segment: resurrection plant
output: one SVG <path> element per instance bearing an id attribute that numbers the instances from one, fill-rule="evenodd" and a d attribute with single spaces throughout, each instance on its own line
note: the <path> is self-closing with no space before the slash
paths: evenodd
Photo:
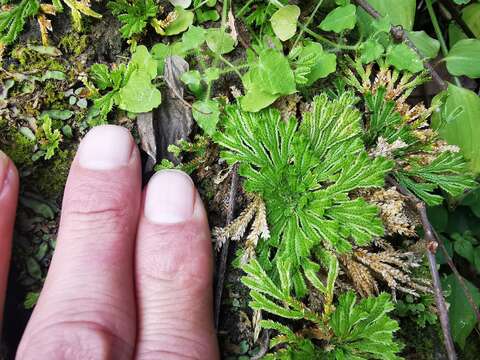
<path id="1" fill-rule="evenodd" d="M 438 204 L 443 198 L 438 189 L 454 196 L 475 185 L 475 181 L 468 175 L 465 161 L 455 147 L 447 146 L 428 125 L 427 118 L 434 109 L 427 109 L 421 104 L 411 107 L 404 100 L 424 78 L 381 67 L 375 79 L 370 82 L 372 67 L 352 62 L 355 73 L 350 70 L 348 85 L 360 95 L 348 89 L 331 98 L 325 93 L 315 97 L 300 121 L 272 108 L 256 113 L 243 112 L 238 106 L 228 107 L 223 130 L 213 137 L 221 148 L 221 156 L 231 165 L 239 163 L 239 174 L 245 178 L 244 187 L 251 196 L 251 202 L 237 218 L 225 227 L 214 229 L 218 249 L 228 239 L 241 240 L 250 224 L 251 229 L 244 245 L 240 263 L 247 275 L 242 280 L 251 290 L 252 304 L 259 327 L 277 330 L 279 335 L 271 341 L 270 347 L 277 350 L 266 358 L 289 359 L 300 354 L 306 358 L 351 359 L 397 359 L 401 346 L 392 339 L 399 325 L 387 315 L 394 308 L 390 298 L 381 288 L 389 289 L 395 299 L 397 291 L 417 296 L 432 292 L 429 280 L 415 277 L 415 269 L 423 266 L 423 254 L 403 248 L 395 249 L 388 240 L 395 236 L 417 239 L 418 215 L 408 207 L 407 198 L 394 187 L 386 186 L 385 179 L 390 175 L 428 204 Z M 364 299 L 357 303 L 354 292 L 340 293 L 336 302 L 336 279 L 341 268 L 342 277 L 337 282 L 353 289 Z M 288 321 L 262 320 L 261 312 L 273 314 Z M 315 308 L 311 298 L 319 298 L 320 310 Z M 364 115 L 359 111 L 363 106 L 366 110 Z"/>

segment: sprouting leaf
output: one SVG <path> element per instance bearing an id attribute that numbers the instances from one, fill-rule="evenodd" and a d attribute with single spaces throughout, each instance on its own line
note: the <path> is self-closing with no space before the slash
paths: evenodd
<path id="1" fill-rule="evenodd" d="M 125 86 L 121 88 L 118 94 L 118 105 L 120 109 L 136 113 L 148 112 L 160 105 L 161 101 L 161 93 L 155 86 L 151 84 L 151 77 L 146 72 L 140 71 L 134 71 Z"/>
<path id="2" fill-rule="evenodd" d="M 424 32 L 426 31 L 408 31 L 408 37 L 419 50 L 422 55 L 428 59 L 432 59 L 436 57 L 438 53 L 440 48 L 440 44 L 438 40 L 431 37 Z"/>
<path id="3" fill-rule="evenodd" d="M 480 119 L 480 99 L 475 93 L 470 90 L 449 84 L 445 93 L 446 98 L 438 111 L 433 114 L 432 118 L 432 122 L 439 132 L 442 137 L 451 144 L 458 145 L 466 159 L 470 161 L 470 169 L 476 173 L 480 173 L 480 148 L 477 141 L 480 137 L 480 128 L 478 125 L 478 119 Z M 453 120 L 448 121 L 452 114 L 456 114 Z"/>
<path id="4" fill-rule="evenodd" d="M 1 10 L 0 14 L 0 44 L 10 45 L 14 42 L 23 29 L 28 18 L 37 14 L 40 5 L 38 0 L 22 0 L 18 5 L 15 5 L 8 11 Z"/>
<path id="5" fill-rule="evenodd" d="M 450 305 L 448 313 L 449 315 L 453 339 L 459 344 L 461 348 L 464 348 L 466 339 L 475 327 L 477 320 L 475 314 L 471 308 L 471 307 L 458 280 L 453 273 L 442 279 L 442 287 L 450 293 L 446 299 Z M 467 279 L 463 279 L 472 294 L 473 300 L 477 306 L 480 306 L 480 291 L 471 283 Z"/>
<path id="6" fill-rule="evenodd" d="M 196 101 L 192 106 L 192 114 L 194 118 L 197 122 L 199 126 L 203 129 L 205 133 L 211 136 L 215 133 L 217 124 L 219 120 L 220 113 L 219 106 L 218 102 L 213 100 L 205 100 L 203 101 Z"/>
<path id="7" fill-rule="evenodd" d="M 295 35 L 297 28 L 297 22 L 300 15 L 300 8 L 295 5 L 287 5 L 277 10 L 271 17 L 271 22 L 272 28 L 275 34 L 280 40 L 285 41 L 291 38 Z"/>
<path id="8" fill-rule="evenodd" d="M 235 41 L 230 34 L 226 33 L 223 29 L 219 28 L 212 28 L 207 30 L 206 37 L 206 42 L 209 49 L 215 53 L 220 55 L 228 53 L 232 51 L 235 47 Z"/>
<path id="9" fill-rule="evenodd" d="M 456 76 L 465 75 L 471 78 L 480 78 L 480 40 L 476 39 L 464 39 L 457 42 L 450 50 L 448 54 L 445 58 L 447 68 L 450 74 Z"/>
<path id="10" fill-rule="evenodd" d="M 193 22 L 194 15 L 192 11 L 188 11 L 182 8 L 177 6 L 174 11 L 175 15 L 175 20 L 168 24 L 164 31 L 165 35 L 170 36 L 179 34 L 183 32 L 188 29 Z"/>
<path id="11" fill-rule="evenodd" d="M 362 43 L 362 44 L 360 48 L 360 59 L 363 63 L 367 64 L 372 62 L 376 60 L 383 54 L 384 50 L 383 46 L 377 41 L 373 40 L 374 39 L 370 39 Z"/>
<path id="12" fill-rule="evenodd" d="M 319 25 L 320 29 L 327 31 L 331 31 L 339 33 L 345 30 L 350 30 L 354 28 L 356 23 L 356 7 L 352 4 L 347 5 L 338 7 L 331 11 Z"/>
<path id="13" fill-rule="evenodd" d="M 422 71 L 424 67 L 422 62 L 419 58 L 417 54 L 404 43 L 400 43 L 389 47 L 387 51 L 386 62 L 394 67 L 399 70 L 406 70 L 410 72 L 415 73 Z"/>

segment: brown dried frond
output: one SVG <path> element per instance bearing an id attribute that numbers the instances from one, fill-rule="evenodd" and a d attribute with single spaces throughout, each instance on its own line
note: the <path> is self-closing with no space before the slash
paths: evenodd
<path id="1" fill-rule="evenodd" d="M 274 102 L 273 106 L 279 110 L 280 110 L 281 116 L 284 121 L 288 121 L 291 117 L 296 117 L 297 113 L 297 106 L 301 99 L 301 97 L 297 94 L 294 94 L 286 96 L 281 97 Z"/>
<path id="2" fill-rule="evenodd" d="M 386 250 L 377 253 L 358 248 L 354 250 L 351 256 L 344 255 L 341 261 L 355 288 L 360 295 L 367 296 L 378 294 L 378 285 L 376 279 L 379 279 L 386 283 L 391 290 L 395 299 L 396 290 L 418 297 L 422 293 L 430 293 L 431 289 L 430 282 L 426 279 L 413 278 L 411 274 L 412 270 L 420 266 L 420 259 L 414 252 L 404 252 L 393 250 Z"/>
<path id="3" fill-rule="evenodd" d="M 253 219 L 249 234 L 248 234 L 245 245 L 245 253 L 243 261 L 247 261 L 255 256 L 255 249 L 258 242 L 259 238 L 268 239 L 270 236 L 266 215 L 266 210 L 264 202 L 260 196 L 255 195 L 250 203 L 234 221 L 222 228 L 217 227 L 213 231 L 213 235 L 216 242 L 217 251 L 225 243 L 227 239 L 238 241 L 244 236 L 248 226 Z"/>
<path id="4" fill-rule="evenodd" d="M 367 201 L 378 206 L 380 210 L 380 215 L 384 224 L 386 235 L 400 234 L 404 236 L 413 237 L 417 236 L 415 229 L 419 222 L 418 214 L 409 207 L 407 197 L 398 192 L 394 186 L 387 189 L 369 190 L 363 192 L 362 195 Z"/>
<path id="5" fill-rule="evenodd" d="M 351 280 L 354 288 L 362 297 L 367 297 L 372 296 L 379 293 L 378 285 L 376 280 L 372 275 L 367 267 L 356 261 L 349 255 L 343 255 L 339 257 L 340 262 L 345 269 L 346 273 Z"/>
<path id="6" fill-rule="evenodd" d="M 40 29 L 42 42 L 43 46 L 48 46 L 48 31 L 52 31 L 52 27 L 51 22 L 44 14 L 40 14 L 37 18 L 37 21 L 39 25 Z"/>
<path id="7" fill-rule="evenodd" d="M 389 144 L 381 135 L 379 138 L 378 136 L 376 148 L 370 150 L 369 155 L 372 157 L 376 157 L 383 156 L 381 157 L 393 158 L 393 152 L 396 150 L 404 148 L 408 146 L 404 141 L 398 139 L 396 140 L 391 144 Z"/>

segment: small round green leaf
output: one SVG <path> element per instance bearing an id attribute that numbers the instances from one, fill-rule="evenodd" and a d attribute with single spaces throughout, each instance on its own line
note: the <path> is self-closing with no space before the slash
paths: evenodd
<path id="1" fill-rule="evenodd" d="M 220 113 L 219 106 L 218 102 L 211 100 L 206 100 L 204 101 L 196 101 L 192 106 L 192 114 L 194 118 L 197 122 L 199 126 L 203 129 L 205 133 L 211 136 L 215 133 L 217 124 L 219 120 Z"/>
<path id="2" fill-rule="evenodd" d="M 285 41 L 291 38 L 295 35 L 297 28 L 297 23 L 300 13 L 300 8 L 295 5 L 288 5 L 279 9 L 273 14 L 271 18 L 271 22 L 272 28 L 275 34 L 280 40 Z"/>

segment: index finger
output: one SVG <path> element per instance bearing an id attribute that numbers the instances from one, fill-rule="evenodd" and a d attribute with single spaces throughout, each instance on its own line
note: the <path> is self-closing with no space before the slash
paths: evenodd
<path id="1" fill-rule="evenodd" d="M 0 150 L 0 324 L 2 323 L 3 309 L 10 259 L 12 237 L 16 211 L 19 183 L 17 171 L 12 161 Z"/>

